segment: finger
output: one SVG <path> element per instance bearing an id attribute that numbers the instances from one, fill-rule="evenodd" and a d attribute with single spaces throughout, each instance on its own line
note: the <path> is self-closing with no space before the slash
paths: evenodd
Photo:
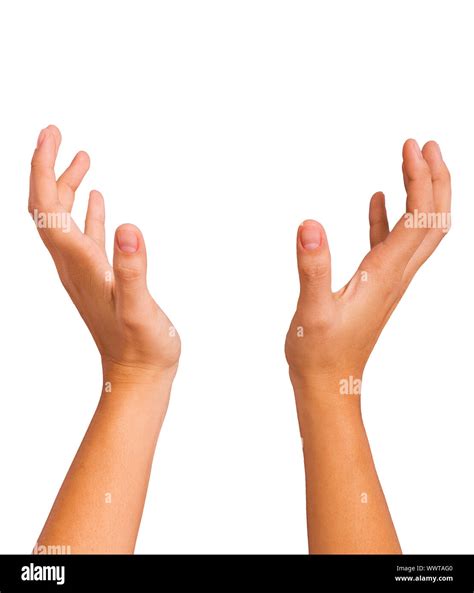
<path id="1" fill-rule="evenodd" d="M 430 167 L 424 158 L 415 140 L 407 140 L 403 148 L 403 170 L 407 191 L 406 212 L 401 218 L 383 242 L 385 250 L 385 256 L 390 265 L 404 270 L 410 259 L 422 242 L 429 229 L 423 223 L 423 217 L 433 211 L 433 192 Z"/>
<path id="2" fill-rule="evenodd" d="M 130 224 L 124 224 L 117 228 L 115 236 L 113 266 L 115 282 L 114 294 L 116 298 L 117 308 L 122 317 L 133 321 L 141 316 L 148 294 L 146 282 L 146 250 L 143 237 L 138 228 Z"/>
<path id="3" fill-rule="evenodd" d="M 448 232 L 451 222 L 451 182 L 449 170 L 442 157 L 440 149 L 436 142 L 430 140 L 423 148 L 423 156 L 428 163 L 430 168 L 433 188 L 434 212 L 430 222 L 430 229 L 422 243 L 410 260 L 405 270 L 403 280 L 405 285 L 408 286 L 416 272 L 426 261 L 431 255 Z"/>
<path id="4" fill-rule="evenodd" d="M 410 139 L 405 142 L 403 149 L 403 169 L 405 173 L 407 186 L 407 212 L 413 212 L 417 209 L 423 212 L 431 211 L 433 205 L 433 201 L 431 177 L 431 172 L 428 164 L 424 158 L 417 142 Z"/>
<path id="5" fill-rule="evenodd" d="M 370 235 L 370 244 L 372 248 L 386 238 L 389 233 L 389 227 L 385 203 L 385 195 L 381 192 L 377 192 L 372 197 L 370 202 L 369 213 Z"/>
<path id="6" fill-rule="evenodd" d="M 432 182 L 434 207 L 436 212 L 450 212 L 451 206 L 451 182 L 449 170 L 443 159 L 439 145 L 433 141 L 429 141 L 424 146 L 422 152 L 425 160 L 428 164 L 430 168 Z"/>
<path id="7" fill-rule="evenodd" d="M 40 132 L 31 163 L 29 205 L 29 210 L 32 215 L 34 210 L 47 212 L 55 210 L 59 204 L 56 183 L 54 168 L 57 152 L 57 141 L 51 125 Z"/>
<path id="8" fill-rule="evenodd" d="M 36 226 L 43 240 L 53 256 L 57 248 L 61 249 L 69 247 L 74 248 L 81 239 L 82 234 L 68 213 L 59 201 L 54 167 L 61 140 L 61 134 L 55 126 L 51 125 L 41 131 L 38 139 L 37 146 L 34 152 L 31 164 L 29 204 L 28 208 L 34 220 Z"/>
<path id="9" fill-rule="evenodd" d="M 58 158 L 57 157 L 62 140 L 62 136 L 60 130 L 54 125 L 49 125 L 47 128 L 53 136 L 55 143 L 55 158 Z"/>
<path id="10" fill-rule="evenodd" d="M 299 305 L 310 308 L 323 310 L 333 303 L 333 296 L 331 290 L 331 259 L 327 239 L 323 227 L 317 222 L 313 220 L 307 220 L 298 228 L 297 245 L 297 254 L 300 283 L 300 290 Z"/>
<path id="11" fill-rule="evenodd" d="M 76 155 L 69 166 L 59 178 L 57 182 L 59 198 L 60 201 L 67 211 L 71 211 L 74 201 L 74 195 L 79 186 L 90 167 L 90 160 L 88 154 L 83 151 L 79 151 Z"/>
<path id="12" fill-rule="evenodd" d="M 92 190 L 90 193 L 88 205 L 85 222 L 85 228 L 84 233 L 92 239 L 105 251 L 105 211 L 104 200 L 102 194 L 96 190 Z"/>

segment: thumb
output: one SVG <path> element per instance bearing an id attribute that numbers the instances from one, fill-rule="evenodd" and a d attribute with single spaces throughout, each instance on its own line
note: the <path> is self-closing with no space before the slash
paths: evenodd
<path id="1" fill-rule="evenodd" d="M 146 270 L 147 264 L 145 243 L 140 230 L 132 224 L 124 224 L 117 228 L 115 235 L 113 265 L 115 284 L 115 294 L 118 309 L 133 317 L 141 311 L 148 294 L 146 282 Z"/>
<path id="2" fill-rule="evenodd" d="M 324 307 L 334 302 L 331 290 L 331 258 L 326 235 L 322 226 L 314 220 L 306 220 L 299 226 L 297 241 L 297 254 L 300 283 L 300 292 L 299 303 L 303 306 L 314 307 Z"/>

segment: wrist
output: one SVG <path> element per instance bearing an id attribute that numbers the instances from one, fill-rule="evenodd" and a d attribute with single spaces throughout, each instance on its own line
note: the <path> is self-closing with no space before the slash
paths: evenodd
<path id="1" fill-rule="evenodd" d="M 139 427 L 141 438 L 152 435 L 157 439 L 168 408 L 174 374 L 169 369 L 164 372 L 157 372 L 153 369 L 132 367 L 103 360 L 103 380 L 102 391 L 95 415 L 106 420 L 108 426 L 112 429 L 116 427 L 127 426 L 128 431 L 132 426 Z"/>
<path id="2" fill-rule="evenodd" d="M 140 418 L 143 423 L 142 427 L 145 435 L 150 429 L 158 434 L 167 411 L 170 397 L 173 378 L 169 373 L 162 373 L 156 374 L 148 369 L 122 368 L 115 365 L 105 364 L 101 397 L 98 404 L 97 413 L 104 414 L 110 419 L 116 419 L 124 418 L 127 422 L 133 418 Z"/>
<path id="3" fill-rule="evenodd" d="M 335 416 L 343 416 L 349 420 L 361 421 L 361 411 L 360 400 L 362 384 L 362 375 L 361 371 L 336 370 L 302 374 L 296 373 L 290 367 L 290 377 L 294 391 L 299 420 L 306 418 L 311 422 L 316 422 L 320 419 Z"/>
<path id="4" fill-rule="evenodd" d="M 300 434 L 303 442 L 303 451 L 310 454 L 314 447 L 318 448 L 330 446 L 336 442 L 340 446 L 358 439 L 365 431 L 361 410 L 360 395 L 343 395 L 336 391 L 323 391 L 317 390 L 301 390 L 295 389 L 295 397 Z"/>
<path id="5" fill-rule="evenodd" d="M 356 395 L 360 396 L 362 386 L 363 368 L 345 366 L 343 367 L 332 367 L 320 368 L 308 370 L 294 367 L 289 365 L 289 374 L 294 390 L 300 392 L 308 397 L 338 395 Z"/>
<path id="6" fill-rule="evenodd" d="M 102 358 L 103 380 L 103 393 L 109 393 L 113 390 L 126 392 L 132 390 L 139 390 L 144 393 L 148 392 L 152 393 L 157 392 L 169 391 L 177 371 L 178 364 L 165 368 L 146 365 L 127 364 L 115 361 L 108 358 Z"/>
<path id="7" fill-rule="evenodd" d="M 166 368 L 158 368 L 145 365 L 141 366 L 125 364 L 102 358 L 102 365 L 103 378 L 101 404 L 110 402 L 125 403 L 126 407 L 147 405 L 151 402 L 154 406 L 163 404 L 167 407 L 172 386 L 178 365 Z"/>

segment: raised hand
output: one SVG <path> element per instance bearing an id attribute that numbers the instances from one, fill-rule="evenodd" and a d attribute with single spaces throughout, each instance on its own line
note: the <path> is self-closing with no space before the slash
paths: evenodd
<path id="1" fill-rule="evenodd" d="M 328 380 L 333 384 L 350 375 L 358 379 L 362 378 L 363 369 L 380 333 L 416 272 L 436 248 L 449 229 L 451 193 L 450 176 L 436 142 L 428 142 L 421 152 L 415 140 L 408 140 L 403 147 L 403 175 L 407 193 L 406 212 L 389 232 L 384 196 L 380 191 L 371 198 L 369 215 L 371 250 L 364 258 L 355 274 L 345 286 L 334 294 L 331 290 L 331 265 L 329 248 L 325 232 L 318 222 L 310 220 L 303 222 L 298 231 L 297 245 L 298 265 L 301 289 L 296 311 L 287 336 L 286 353 L 292 378 L 295 382 L 327 385 Z"/>
<path id="2" fill-rule="evenodd" d="M 180 352 L 180 341 L 176 331 L 167 317 L 151 297 L 146 285 L 146 251 L 143 236 L 135 226 L 126 224 L 119 227 L 115 233 L 113 267 L 109 264 L 105 249 L 105 213 L 103 196 L 97 191 L 90 192 L 84 232 L 80 230 L 70 215 L 74 202 L 75 194 L 89 168 L 89 156 L 84 152 L 79 152 L 64 173 L 56 180 L 54 167 L 61 140 L 61 134 L 55 126 L 49 126 L 40 133 L 31 168 L 29 210 L 37 225 L 40 235 L 52 256 L 63 284 L 90 330 L 100 352 L 106 373 L 121 371 L 127 373 L 145 370 L 151 375 L 175 374 Z"/>
<path id="3" fill-rule="evenodd" d="M 146 253 L 143 237 L 135 226 L 128 224 L 118 227 L 115 236 L 113 266 L 109 264 L 105 251 L 104 204 L 101 194 L 95 190 L 90 193 L 84 234 L 70 217 L 75 194 L 89 167 L 89 157 L 83 151 L 77 154 L 65 172 L 56 180 L 54 166 L 61 140 L 59 129 L 50 125 L 40 133 L 31 168 L 29 208 L 42 239 L 52 255 L 62 282 L 92 334 L 101 355 L 104 375 L 102 394 L 96 411 L 82 443 L 61 488 L 35 548 L 38 553 L 55 553 L 59 546 L 73 553 L 129 553 L 133 551 L 140 523 L 155 447 L 168 404 L 172 382 L 176 372 L 180 353 L 180 339 L 170 321 L 149 294 L 146 283 Z"/>
<path id="4" fill-rule="evenodd" d="M 377 477 L 361 415 L 360 400 L 362 375 L 369 356 L 383 328 L 416 272 L 436 248 L 449 229 L 451 193 L 450 176 L 436 142 L 428 142 L 421 152 L 415 140 L 408 140 L 403 147 L 403 174 L 407 195 L 405 213 L 390 232 L 382 193 L 378 192 L 372 198 L 369 212 L 371 249 L 350 281 L 338 292 L 332 293 L 330 252 L 325 232 L 319 222 L 308 220 L 299 227 L 297 239 L 297 252 L 300 281 L 300 294 L 296 310 L 287 335 L 285 349 L 296 400 L 299 424 L 303 442 L 306 477 L 309 552 L 336 553 L 399 553 L 400 548 L 383 492 Z"/>

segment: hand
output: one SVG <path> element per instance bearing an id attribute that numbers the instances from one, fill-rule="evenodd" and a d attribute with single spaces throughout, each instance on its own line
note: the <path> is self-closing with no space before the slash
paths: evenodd
<path id="1" fill-rule="evenodd" d="M 383 195 L 380 191 L 372 197 L 369 214 L 371 249 L 350 281 L 336 293 L 331 293 L 331 264 L 327 239 L 321 224 L 310 220 L 304 222 L 298 230 L 297 245 L 298 266 L 300 279 L 300 294 L 296 310 L 287 335 L 285 348 L 292 381 L 298 392 L 320 398 L 325 393 L 333 393 L 338 390 L 341 381 L 348 381 L 349 386 L 356 387 L 361 379 L 366 362 L 383 328 L 416 272 L 437 247 L 449 228 L 451 193 L 450 175 L 437 144 L 432 141 L 428 142 L 421 152 L 415 140 L 408 140 L 403 147 L 403 176 L 407 194 L 406 211 L 390 233 Z"/>
<path id="2" fill-rule="evenodd" d="M 52 256 L 63 284 L 90 331 L 100 352 L 106 377 L 112 373 L 127 380 L 131 374 L 153 379 L 165 376 L 172 379 L 176 371 L 180 353 L 180 339 L 168 318 L 155 302 L 148 291 L 146 281 L 146 253 L 144 240 L 139 230 L 131 224 L 120 225 L 115 234 L 113 266 L 109 264 L 105 250 L 104 203 L 102 194 L 91 190 L 83 234 L 70 216 L 76 191 L 89 168 L 89 156 L 84 152 L 79 152 L 64 173 L 56 180 L 54 167 L 62 135 L 54 125 L 41 130 L 31 164 L 29 211 L 35 220 L 41 237 Z"/>

